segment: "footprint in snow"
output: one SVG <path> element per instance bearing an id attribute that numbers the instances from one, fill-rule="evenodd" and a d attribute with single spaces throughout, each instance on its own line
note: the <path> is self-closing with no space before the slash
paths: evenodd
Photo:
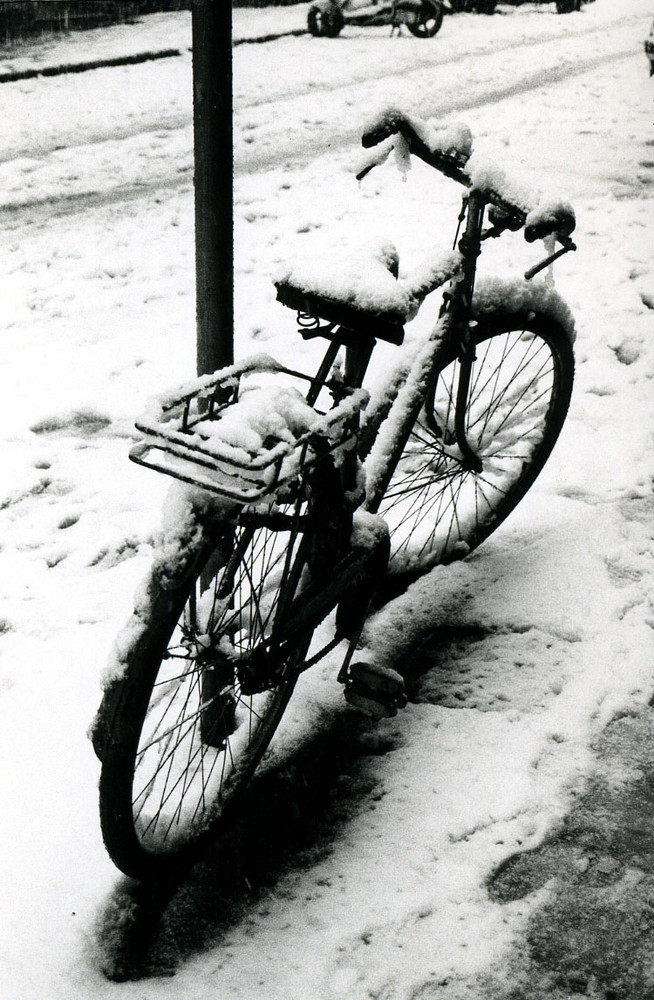
<path id="1" fill-rule="evenodd" d="M 92 436 L 102 431 L 111 424 L 111 418 L 93 409 L 80 409 L 43 418 L 31 426 L 29 430 L 38 435 L 71 435 Z"/>

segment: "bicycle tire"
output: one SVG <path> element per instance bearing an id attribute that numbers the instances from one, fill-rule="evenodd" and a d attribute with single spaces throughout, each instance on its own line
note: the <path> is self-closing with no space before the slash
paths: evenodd
<path id="1" fill-rule="evenodd" d="M 124 673 L 108 687 L 98 717 L 109 731 L 101 756 L 100 813 L 103 841 L 113 861 L 122 872 L 138 879 L 164 877 L 171 869 L 194 859 L 221 822 L 226 820 L 266 750 L 292 694 L 297 676 L 296 667 L 307 653 L 313 628 L 291 639 L 284 631 L 283 609 L 295 595 L 306 563 L 300 532 L 251 527 L 238 523 L 224 526 L 219 544 L 203 543 L 185 580 L 173 589 L 163 585 L 155 568 L 145 583 L 149 597 L 147 621 L 124 657 Z M 273 635 L 275 645 L 286 642 L 274 686 L 251 695 L 243 695 L 237 666 Z M 213 690 L 206 694 L 207 680 L 213 678 Z"/>
<path id="2" fill-rule="evenodd" d="M 439 0 L 422 0 L 420 12 L 416 16 L 416 21 L 407 23 L 408 30 L 415 36 L 421 38 L 430 38 L 436 35 L 442 25 L 444 13 L 442 5 Z"/>
<path id="3" fill-rule="evenodd" d="M 308 32 L 315 37 L 323 37 L 334 38 L 339 35 L 345 24 L 345 20 L 340 6 L 335 2 L 324 2 L 310 6 L 307 17 Z"/>
<path id="4" fill-rule="evenodd" d="M 574 358 L 570 335 L 553 317 L 535 312 L 496 311 L 477 316 L 476 336 L 477 358 L 473 366 L 466 416 L 467 438 L 485 465 L 480 473 L 466 470 L 457 456 L 453 432 L 453 414 L 459 364 L 453 349 L 445 356 L 377 510 L 388 522 L 391 538 L 390 575 L 404 586 L 435 565 L 449 563 L 465 557 L 494 532 L 526 494 L 543 468 L 555 444 L 565 420 L 571 396 L 574 374 Z"/>

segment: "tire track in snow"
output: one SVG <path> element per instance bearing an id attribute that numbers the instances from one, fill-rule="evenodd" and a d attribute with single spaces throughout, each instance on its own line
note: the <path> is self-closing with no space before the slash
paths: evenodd
<path id="1" fill-rule="evenodd" d="M 107 142 L 121 141 L 144 135 L 179 131 L 192 125 L 191 113 L 174 112 L 169 114 L 163 114 L 155 121 L 126 123 L 122 128 L 113 128 L 109 131 L 101 128 L 96 128 L 85 134 L 83 146 L 73 141 L 69 143 L 62 142 L 62 137 L 50 136 L 45 142 L 41 136 L 35 143 L 14 148 L 6 155 L 0 155 L 0 166 L 21 159 L 33 159 L 44 160 L 50 155 L 65 149 L 83 148 L 100 145 Z"/>
<path id="2" fill-rule="evenodd" d="M 530 72 L 502 87 L 486 88 L 455 98 L 448 92 L 438 99 L 421 105 L 421 117 L 433 118 L 497 103 L 537 89 L 549 87 L 585 74 L 604 65 L 634 57 L 633 47 L 579 61 L 547 66 Z M 361 122 L 354 128 L 350 126 L 340 128 L 331 123 L 326 127 L 323 121 L 312 123 L 303 120 L 303 131 L 300 148 L 292 136 L 283 148 L 279 148 L 279 133 L 274 136 L 275 149 L 264 143 L 252 143 L 251 151 L 237 151 L 235 159 L 235 176 L 246 175 L 282 166 L 303 167 L 329 150 L 330 155 L 347 147 L 358 144 L 361 132 Z M 366 101 L 366 105 L 369 109 L 372 101 Z"/>
<path id="3" fill-rule="evenodd" d="M 3 228 L 7 231 L 41 223 L 46 220 L 83 213 L 88 211 L 145 199 L 154 199 L 158 193 L 174 193 L 193 186 L 192 167 L 174 174 L 150 178 L 149 182 L 124 184 L 102 190 L 77 192 L 63 195 L 55 199 L 49 197 L 0 206 L 0 219 Z"/>
<path id="4" fill-rule="evenodd" d="M 280 103 L 298 98 L 309 97 L 374 82 L 380 79 L 379 66 L 373 71 L 361 72 L 348 78 L 346 82 L 335 88 L 332 82 L 323 83 L 312 81 L 310 86 L 302 86 L 293 91 L 244 101 L 236 106 L 239 112 L 267 105 Z M 549 44 L 555 45 L 561 42 L 606 33 L 606 24 L 599 24 L 572 32 L 564 28 L 557 34 L 548 35 L 545 39 L 541 32 L 521 40 L 520 49 L 539 48 Z M 456 49 L 441 58 L 434 58 L 433 49 L 430 57 L 412 58 L 406 69 L 407 74 L 416 74 L 425 70 L 438 70 L 452 64 L 460 64 L 462 57 L 461 51 Z M 488 50 L 487 37 L 484 42 L 466 51 L 465 59 L 494 57 L 507 53 L 515 53 L 515 41 L 511 39 L 499 45 L 494 46 L 490 54 Z M 396 71 L 387 75 L 391 77 L 398 75 Z"/>

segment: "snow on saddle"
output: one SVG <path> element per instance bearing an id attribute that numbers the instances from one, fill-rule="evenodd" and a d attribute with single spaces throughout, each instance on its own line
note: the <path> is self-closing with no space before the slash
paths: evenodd
<path id="1" fill-rule="evenodd" d="M 399 256 L 393 244 L 387 242 L 351 255 L 340 251 L 307 256 L 284 269 L 275 280 L 278 301 L 295 310 L 353 331 L 398 344 L 402 343 L 405 323 L 415 316 L 424 298 L 433 290 L 460 273 L 462 261 L 459 251 L 449 251 L 429 257 L 404 277 L 399 278 Z"/>
<path id="2" fill-rule="evenodd" d="M 392 244 L 386 243 L 376 248 L 351 255 L 321 252 L 320 257 L 305 258 L 289 266 L 276 278 L 277 299 L 288 307 L 326 321 L 397 344 L 402 343 L 405 323 L 415 315 L 420 303 L 409 286 L 398 279 L 399 259 L 397 251 Z"/>

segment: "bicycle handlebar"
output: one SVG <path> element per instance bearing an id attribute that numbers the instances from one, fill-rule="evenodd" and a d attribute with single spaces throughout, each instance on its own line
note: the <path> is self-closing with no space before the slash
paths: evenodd
<path id="1" fill-rule="evenodd" d="M 538 196 L 534 200 L 525 195 L 524 204 L 519 205 L 488 178 L 496 172 L 488 162 L 483 165 L 485 169 L 472 171 L 465 169 L 471 159 L 471 138 L 460 145 L 454 143 L 444 148 L 433 141 L 437 138 L 425 123 L 409 117 L 399 110 L 391 109 L 364 132 L 361 140 L 364 148 L 370 148 L 381 143 L 395 135 L 400 135 L 406 144 L 408 151 L 445 175 L 468 188 L 481 191 L 486 200 L 497 210 L 496 221 L 501 227 L 515 231 L 524 227 L 524 237 L 529 243 L 553 235 L 564 245 L 570 244 L 569 238 L 576 225 L 575 213 L 571 206 L 563 202 L 540 203 Z M 359 173 L 359 179 L 368 171 L 369 167 Z"/>
<path id="2" fill-rule="evenodd" d="M 361 142 L 364 148 L 370 148 L 397 134 L 401 135 L 406 142 L 410 153 L 415 155 L 434 168 L 467 187 L 471 186 L 469 178 L 464 169 L 468 156 L 463 153 L 456 153 L 430 147 L 419 134 L 416 127 L 418 123 L 397 110 L 386 113 L 379 121 L 364 132 Z"/>

